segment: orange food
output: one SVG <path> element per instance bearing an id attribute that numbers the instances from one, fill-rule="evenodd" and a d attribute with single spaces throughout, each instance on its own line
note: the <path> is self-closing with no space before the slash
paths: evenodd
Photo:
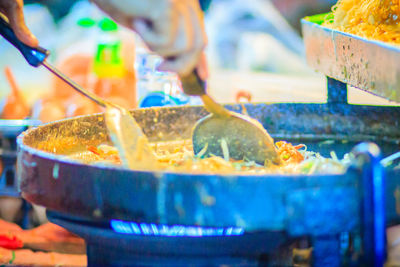
<path id="1" fill-rule="evenodd" d="M 1 119 L 23 119 L 30 115 L 30 108 L 19 89 L 17 85 L 14 77 L 10 69 L 6 67 L 5 74 L 8 81 L 12 90 L 6 99 L 3 108 L 1 115 Z"/>
<path id="2" fill-rule="evenodd" d="M 295 146 L 294 146 L 290 143 L 288 143 L 284 141 L 280 141 L 275 143 L 278 149 L 278 154 L 279 154 L 282 161 L 286 164 L 295 163 L 299 163 L 303 161 L 304 160 L 304 156 L 298 150 L 306 146 L 302 144 Z"/>
<path id="3" fill-rule="evenodd" d="M 135 48 L 134 39 L 131 35 L 123 36 L 122 54 L 125 70 L 125 76 L 121 78 L 117 78 L 97 77 L 93 69 L 93 56 L 84 54 L 75 54 L 68 57 L 58 64 L 58 68 L 65 74 L 77 83 L 86 89 L 109 101 L 117 104 L 125 108 L 131 109 L 137 107 L 136 98 L 136 75 L 134 67 L 135 55 Z M 65 118 L 102 112 L 104 110 L 91 100 L 83 96 L 57 77 L 53 77 L 52 93 L 44 99 L 34 112 L 34 116 L 44 122 L 48 122 Z"/>
<path id="4" fill-rule="evenodd" d="M 151 144 L 158 160 L 159 166 L 153 168 L 167 169 L 177 171 L 189 171 L 193 173 L 210 172 L 226 173 L 237 172 L 254 172 L 263 173 L 285 171 L 289 172 L 294 171 L 293 167 L 303 162 L 304 158 L 303 154 L 298 150 L 306 146 L 302 145 L 293 146 L 292 144 L 282 141 L 276 143 L 279 155 L 282 160 L 280 165 L 268 164 L 264 167 L 253 162 L 246 162 L 243 160 L 236 160 L 232 159 L 226 160 L 220 157 L 214 156 L 207 158 L 201 158 L 193 156 L 192 144 L 187 140 L 180 140 L 178 141 L 163 142 Z M 107 145 L 101 145 L 98 147 L 88 146 L 87 151 L 96 157 L 90 157 L 86 154 L 79 155 L 75 155 L 74 159 L 84 159 L 90 162 L 102 161 L 115 164 L 121 164 L 117 149 Z"/>
<path id="5" fill-rule="evenodd" d="M 61 101 L 53 100 L 50 100 L 46 101 L 42 101 L 39 105 L 38 110 L 39 108 L 38 114 L 38 118 L 41 122 L 45 123 L 58 120 L 65 118 L 66 111 L 64 106 L 62 102 Z"/>
<path id="6" fill-rule="evenodd" d="M 121 79 L 116 79 L 98 78 L 94 85 L 93 84 L 94 89 L 94 93 L 110 101 L 115 98 L 124 99 L 124 107 L 129 109 L 136 108 L 137 105 L 136 100 L 136 77 L 134 72 L 127 71 L 125 77 Z"/>
<path id="7" fill-rule="evenodd" d="M 65 103 L 66 111 L 65 116 L 67 117 L 71 117 L 84 115 L 98 113 L 102 111 L 100 106 L 99 106 L 91 100 L 81 95 L 75 95 L 66 100 Z"/>
<path id="8" fill-rule="evenodd" d="M 93 146 L 89 146 L 88 145 L 87 150 L 93 153 L 99 157 L 100 159 L 110 161 L 116 164 L 120 164 L 121 162 L 117 151 L 112 150 L 108 151 L 105 151 Z"/>
<path id="9" fill-rule="evenodd" d="M 91 69 L 92 57 L 87 55 L 80 54 L 76 54 L 69 57 L 58 65 L 58 68 L 66 75 L 82 86 L 86 89 L 88 89 L 89 81 L 89 76 Z M 76 94 L 76 91 L 67 84 L 60 79 L 54 75 L 53 82 L 53 93 L 54 98 L 59 99 L 66 99 Z"/>

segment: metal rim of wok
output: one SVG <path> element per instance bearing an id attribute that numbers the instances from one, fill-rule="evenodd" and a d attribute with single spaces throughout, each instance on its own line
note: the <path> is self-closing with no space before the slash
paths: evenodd
<path id="1" fill-rule="evenodd" d="M 64 157 L 56 154 L 31 147 L 28 145 L 24 144 L 24 140 L 25 136 L 29 136 L 32 132 L 36 131 L 41 128 L 56 124 L 61 124 L 65 122 L 69 122 L 94 117 L 102 117 L 104 113 L 97 113 L 99 114 L 86 115 L 63 119 L 58 121 L 43 124 L 27 130 L 19 135 L 17 139 L 17 142 L 19 150 L 51 160 L 55 162 L 69 164 L 75 167 L 91 166 L 93 168 L 119 171 L 123 170 L 124 171 L 133 173 L 142 172 L 151 172 L 162 175 L 163 174 L 178 174 L 184 176 L 193 176 L 193 173 L 170 171 L 167 170 L 163 171 L 146 171 L 126 169 L 121 166 L 110 164 L 86 164 L 81 161 L 72 159 L 68 157 Z M 358 140 L 361 138 L 372 138 L 372 136 L 361 135 L 356 137 L 335 135 L 325 135 L 321 138 L 324 139 L 340 140 L 343 138 Z M 311 140 L 316 137 L 313 135 L 302 134 L 296 137 L 305 140 L 309 139 Z M 235 173 L 234 175 L 221 173 L 217 176 L 249 176 L 245 174 Z M 284 139 L 287 138 L 293 138 L 293 135 L 281 135 L 279 136 L 275 134 L 274 138 Z M 293 174 L 275 174 L 268 174 L 268 176 L 293 176 Z M 214 175 L 207 173 L 198 173 L 197 175 L 207 176 L 208 175 Z M 257 174 L 257 173 L 250 176 L 265 176 L 265 174 Z M 145 108 L 141 111 L 151 110 L 155 108 Z M 162 110 L 166 108 L 158 108 Z M 323 176 L 325 174 L 318 174 Z M 388 141 L 394 141 L 393 139 Z"/>
<path id="2" fill-rule="evenodd" d="M 190 177 L 194 175 L 203 176 L 214 176 L 216 175 L 208 172 L 200 173 L 181 172 L 169 170 L 157 170 L 153 171 L 149 170 L 137 170 L 127 169 L 119 165 L 109 164 L 87 164 L 79 160 L 72 159 L 67 156 L 57 156 L 54 154 L 36 149 L 23 144 L 23 138 L 35 129 L 30 129 L 20 134 L 17 140 L 18 148 L 26 153 L 30 153 L 42 158 L 62 164 L 67 164 L 77 168 L 90 166 L 92 168 L 101 170 L 102 169 L 107 170 L 122 171 L 134 174 L 135 173 L 146 173 L 150 172 L 155 174 L 157 176 L 166 174 L 171 175 L 177 175 Z M 271 177 L 290 177 L 297 176 L 300 174 L 280 173 L 252 173 L 251 175 L 238 172 L 233 174 L 225 173 L 219 173 L 218 176 L 225 177 L 246 177 L 250 176 L 255 177 L 262 177 L 266 176 Z M 356 142 L 360 140 L 359 138 L 373 139 L 375 137 L 371 136 L 361 135 L 351 139 L 346 136 L 325 135 L 317 138 L 322 140 L 325 139 L 335 141 L 340 140 L 347 137 L 347 141 L 351 141 Z M 313 141 L 312 136 L 303 135 L 293 136 L 288 135 L 280 136 L 273 135 L 274 139 L 277 138 L 282 140 L 295 138 L 296 139 L 300 139 L 304 141 L 308 140 Z M 326 174 L 320 173 L 316 174 L 313 173 L 306 176 L 332 176 L 332 174 Z M 397 140 L 391 139 L 387 139 L 388 142 L 394 142 Z M 64 119 L 57 122 L 61 122 L 65 120 L 72 120 L 70 119 Z M 44 124 L 38 127 L 44 127 L 48 124 Z M 87 117 L 85 116 L 79 116 L 74 118 Z M 343 174 L 338 174 L 336 175 L 340 176 Z"/>
<path id="3" fill-rule="evenodd" d="M 44 151 L 31 147 L 28 145 L 24 144 L 24 138 L 29 135 L 33 131 L 37 131 L 38 128 L 46 127 L 50 125 L 59 124 L 66 122 L 79 120 L 87 118 L 102 117 L 104 113 L 97 113 L 99 114 L 86 115 L 63 119 L 58 121 L 38 125 L 38 124 L 32 126 L 36 128 L 28 129 L 20 134 L 17 139 L 17 143 L 19 150 L 29 153 L 61 163 L 70 164 L 77 167 L 88 166 L 88 164 L 83 163 L 80 161 L 72 159 L 68 157 L 61 157 L 53 153 Z M 321 134 L 317 136 L 313 134 L 307 134 L 301 133 L 296 135 L 290 134 L 281 134 L 273 133 L 272 135 L 275 140 L 278 139 L 282 140 L 289 139 L 300 139 L 304 141 L 316 139 L 314 138 L 317 137 L 322 140 L 332 140 L 336 141 L 345 139 L 350 142 L 358 142 L 365 139 L 374 141 L 377 137 L 374 135 L 362 134 L 354 135 L 350 136 L 345 134 Z M 148 172 L 146 171 L 124 169 L 123 167 L 110 164 L 90 164 L 91 167 L 99 169 L 107 169 L 120 171 L 122 170 L 133 173 L 140 172 Z M 185 176 L 191 176 L 195 174 L 191 173 L 171 171 L 165 170 L 167 171 L 153 171 L 154 173 L 167 174 L 177 174 Z M 383 136 L 378 137 L 378 138 L 386 141 L 400 144 L 400 139 Z M 192 106 L 192 107 L 202 111 L 198 119 L 201 119 L 203 115 L 207 115 L 206 111 L 200 106 Z M 139 111 L 146 113 L 147 110 L 166 110 L 172 108 L 144 108 Z M 293 176 L 293 174 L 274 174 L 272 173 L 267 176 Z M 235 173 L 233 176 L 249 176 L 246 174 Z M 253 174 L 250 176 L 265 176 L 265 174 Z M 220 176 L 232 176 L 231 174 L 217 174 Z M 201 173 L 197 175 L 213 175 L 208 173 Z M 237 110 L 241 108 L 239 105 L 235 105 Z M 318 176 L 324 176 L 324 174 L 318 174 Z M 135 115 L 135 110 L 131 112 Z M 185 139 L 190 139 L 187 135 Z M 282 104 L 286 106 L 291 104 Z M 300 106 L 304 104 L 296 104 Z M 197 119 L 193 123 L 194 126 Z M 350 105 L 345 105 L 350 107 Z"/>
<path id="4" fill-rule="evenodd" d="M 217 227 L 240 226 L 252 231 L 289 229 L 290 234 L 302 234 L 310 230 L 315 231 L 312 225 L 324 225 L 319 231 L 326 234 L 340 226 L 340 230 L 354 228 L 358 223 L 358 217 L 353 215 L 358 211 L 357 171 L 349 170 L 345 174 L 323 175 L 238 175 L 187 174 L 160 172 L 133 171 L 115 167 L 87 165 L 64 159 L 60 156 L 38 150 L 29 142 L 40 136 L 45 142 L 47 138 L 65 138 L 60 134 L 48 134 L 74 123 L 78 123 L 77 129 L 83 133 L 87 131 L 95 135 L 102 131 L 100 126 L 90 122 L 102 115 L 90 115 L 52 123 L 27 131 L 18 138 L 19 154 L 18 168 L 19 184 L 23 197 L 36 204 L 45 206 L 50 210 L 74 216 L 82 220 L 90 220 L 106 222 L 112 219 L 131 221 L 171 224 L 213 226 Z M 275 136 L 296 138 L 303 136 L 324 138 L 337 137 L 365 138 L 369 140 L 387 140 L 391 145 L 397 144 L 400 136 L 400 109 L 391 107 L 355 106 L 344 104 L 327 105 L 323 104 L 251 104 L 245 106 L 250 116 L 256 118 Z M 153 108 L 133 111 L 133 115 L 151 141 L 158 139 L 160 133 L 166 134 L 162 138 L 172 140 L 178 135 L 190 136 L 192 127 L 197 120 L 207 114 L 201 107 L 178 107 L 174 108 Z M 299 224 L 300 219 L 313 210 L 318 211 L 321 216 L 315 216 L 311 225 L 308 219 Z M 241 112 L 242 105 L 228 106 L 232 110 Z M 326 217 L 333 218 L 331 222 L 326 222 Z M 49 135 L 39 135 L 41 130 Z M 309 203 L 306 207 L 300 204 L 305 202 Z M 391 212 L 391 216 L 395 218 L 395 212 Z"/>

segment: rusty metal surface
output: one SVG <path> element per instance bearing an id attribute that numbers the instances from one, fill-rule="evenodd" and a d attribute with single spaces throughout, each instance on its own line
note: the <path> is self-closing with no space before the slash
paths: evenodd
<path id="1" fill-rule="evenodd" d="M 59 121 L 27 131 L 18 138 L 19 151 L 18 172 L 20 188 L 24 197 L 31 202 L 48 207 L 48 209 L 77 217 L 81 220 L 107 221 L 112 218 L 131 221 L 170 224 L 213 226 L 217 227 L 238 226 L 250 231 L 266 230 L 273 231 L 285 229 L 294 235 L 316 232 L 320 234 L 349 230 L 359 224 L 358 217 L 353 215 L 359 208 L 357 178 L 360 174 L 354 170 L 348 170 L 345 174 L 329 175 L 200 175 L 160 172 L 142 172 L 107 166 L 87 165 L 68 159 L 62 155 L 85 149 L 88 144 L 97 145 L 108 141 L 102 115 L 93 115 Z M 376 141 L 386 155 L 399 151 L 400 129 L 400 109 L 368 106 L 299 104 L 245 105 L 249 115 L 259 120 L 274 137 L 288 139 L 294 142 L 305 142 L 309 147 L 326 155 L 333 149 L 341 156 L 360 141 Z M 200 107 L 137 109 L 133 114 L 151 141 L 184 139 L 189 138 L 194 123 L 207 113 Z M 394 196 L 396 188 L 400 188 L 399 170 L 388 170 L 388 196 Z M 388 197 L 388 222 L 399 220 L 396 199 Z M 234 111 L 241 112 L 242 106 L 229 106 Z M 333 145 L 326 146 L 325 140 L 336 140 Z M 294 223 L 303 219 L 304 225 Z"/>
<path id="2" fill-rule="evenodd" d="M 302 22 L 302 28 L 308 64 L 316 70 L 328 76 L 346 83 L 366 91 L 393 101 L 400 102 L 400 48 L 392 45 L 381 42 L 368 40 L 354 35 L 327 28 L 303 19 Z"/>

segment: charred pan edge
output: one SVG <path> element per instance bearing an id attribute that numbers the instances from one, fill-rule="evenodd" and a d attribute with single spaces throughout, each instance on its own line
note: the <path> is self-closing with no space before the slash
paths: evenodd
<path id="1" fill-rule="evenodd" d="M 97 114 L 55 122 L 30 130 L 19 137 L 18 170 L 19 186 L 25 199 L 36 204 L 45 206 L 50 210 L 74 216 L 82 220 L 94 220 L 106 223 L 111 219 L 116 219 L 139 222 L 224 227 L 237 226 L 249 231 L 286 229 L 292 236 L 313 232 L 328 234 L 353 229 L 359 222 L 356 214 L 358 209 L 357 178 L 359 173 L 351 168 L 345 174 L 331 175 L 206 175 L 142 172 L 109 167 L 86 165 L 68 161 L 57 155 L 37 149 L 37 136 L 43 140 L 65 128 L 72 129 L 67 135 L 72 136 L 76 133 L 80 133 L 79 138 L 90 140 L 104 130 Z M 351 137 L 366 140 L 386 140 L 397 147 L 400 134 L 400 108 L 344 105 L 288 104 L 248 104 L 246 108 L 250 116 L 258 120 L 274 135 L 295 138 L 305 136 L 311 139 L 315 137 Z M 156 108 L 133 111 L 133 114 L 150 139 L 186 137 L 190 136 L 193 124 L 207 113 L 201 107 L 179 107 L 175 108 Z M 397 171 L 392 176 L 388 196 L 394 195 L 392 191 L 400 187 Z M 391 216 L 396 217 L 395 199 L 390 199 L 388 211 L 392 211 Z M 73 127 L 64 127 L 76 123 L 86 129 L 73 130 Z M 242 106 L 236 105 L 227 108 L 241 113 Z M 331 218 L 327 223 L 326 218 Z"/>
<path id="2" fill-rule="evenodd" d="M 314 104 L 277 104 L 273 105 L 261 104 L 248 104 L 246 108 L 250 116 L 261 122 L 274 138 L 301 138 L 313 140 L 317 137 L 321 139 L 340 139 L 377 141 L 381 140 L 396 143 L 400 134 L 400 122 L 391 118 L 400 118 L 400 109 L 388 107 L 377 107 L 342 105 L 329 106 Z M 105 127 L 102 114 L 96 114 L 67 119 L 43 125 L 25 132 L 19 136 L 17 142 L 20 153 L 27 153 L 46 159 L 75 166 L 87 166 L 100 169 L 123 170 L 119 167 L 98 165 L 86 165 L 62 156 L 77 150 L 63 150 L 64 143 L 60 143 L 61 151 L 55 151 L 54 147 L 59 140 L 63 141 L 68 138 L 78 139 L 74 142 L 85 144 L 96 145 L 109 141 Z M 192 129 L 197 120 L 208 114 L 202 107 L 178 107 L 176 108 L 153 108 L 136 110 L 132 113 L 148 137 L 150 141 L 183 139 L 190 138 Z M 243 106 L 237 105 L 227 106 L 227 108 L 240 113 Z M 73 149 L 86 149 L 81 146 Z M 387 117 L 388 111 L 392 115 Z M 72 145 L 70 141 L 66 145 Z"/>

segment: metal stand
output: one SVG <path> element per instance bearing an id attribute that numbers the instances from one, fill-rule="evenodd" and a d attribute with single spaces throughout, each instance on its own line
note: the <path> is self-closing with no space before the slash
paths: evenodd
<path id="1" fill-rule="evenodd" d="M 339 237 L 335 235 L 333 236 L 322 236 L 316 237 L 312 239 L 313 248 L 312 263 L 313 266 L 324 266 L 337 267 L 341 266 L 340 243 Z"/>
<path id="2" fill-rule="evenodd" d="M 1 144 L 0 155 L 3 167 L 3 169 L 0 178 L 0 196 L 19 197 L 18 189 L 17 186 L 17 182 L 15 178 L 15 174 L 16 172 L 15 167 L 17 154 L 16 156 L 16 145 L 15 138 L 11 138 L 1 137 Z"/>
<path id="3" fill-rule="evenodd" d="M 381 153 L 379 148 L 376 144 L 370 143 L 363 143 L 353 148 L 353 153 L 356 157 L 358 166 L 355 166 L 358 173 L 359 181 L 358 185 L 361 203 L 360 204 L 360 216 L 361 214 L 360 227 L 362 246 L 361 251 L 363 256 L 360 259 L 362 266 L 383 267 L 386 259 L 386 224 L 385 220 L 386 216 L 385 211 L 385 174 L 384 169 L 380 163 L 381 157 Z M 341 261 L 342 257 L 340 250 L 340 237 L 335 235 L 329 236 L 312 236 L 313 256 L 313 266 L 339 266 L 343 264 Z M 328 84 L 328 95 L 327 104 L 330 105 L 347 103 L 347 84 L 341 82 L 331 78 L 327 78 Z"/>
<path id="4" fill-rule="evenodd" d="M 16 140 L 17 136 L 30 126 L 36 126 L 40 124 L 40 121 L 29 120 L 0 120 L 0 158 L 3 168 L 0 177 L 0 196 L 17 198 L 21 197 L 19 192 L 16 174 L 17 148 Z M 29 213 L 31 206 L 28 202 L 22 199 L 22 217 L 19 223 L 23 229 L 27 229 L 31 226 L 30 224 Z"/>
<path id="5" fill-rule="evenodd" d="M 3 169 L 0 178 L 0 198 L 1 196 L 5 197 L 20 198 L 20 194 L 18 191 L 18 185 L 16 177 L 16 162 L 17 158 L 16 137 L 1 137 L 0 159 L 2 163 Z M 20 222 L 20 226 L 24 229 L 28 229 L 30 225 L 29 216 L 30 204 L 23 199 L 22 200 L 22 217 Z"/>
<path id="6" fill-rule="evenodd" d="M 327 77 L 327 103 L 330 104 L 344 103 L 348 103 L 348 95 L 347 84 L 339 81 L 332 78 Z"/>

